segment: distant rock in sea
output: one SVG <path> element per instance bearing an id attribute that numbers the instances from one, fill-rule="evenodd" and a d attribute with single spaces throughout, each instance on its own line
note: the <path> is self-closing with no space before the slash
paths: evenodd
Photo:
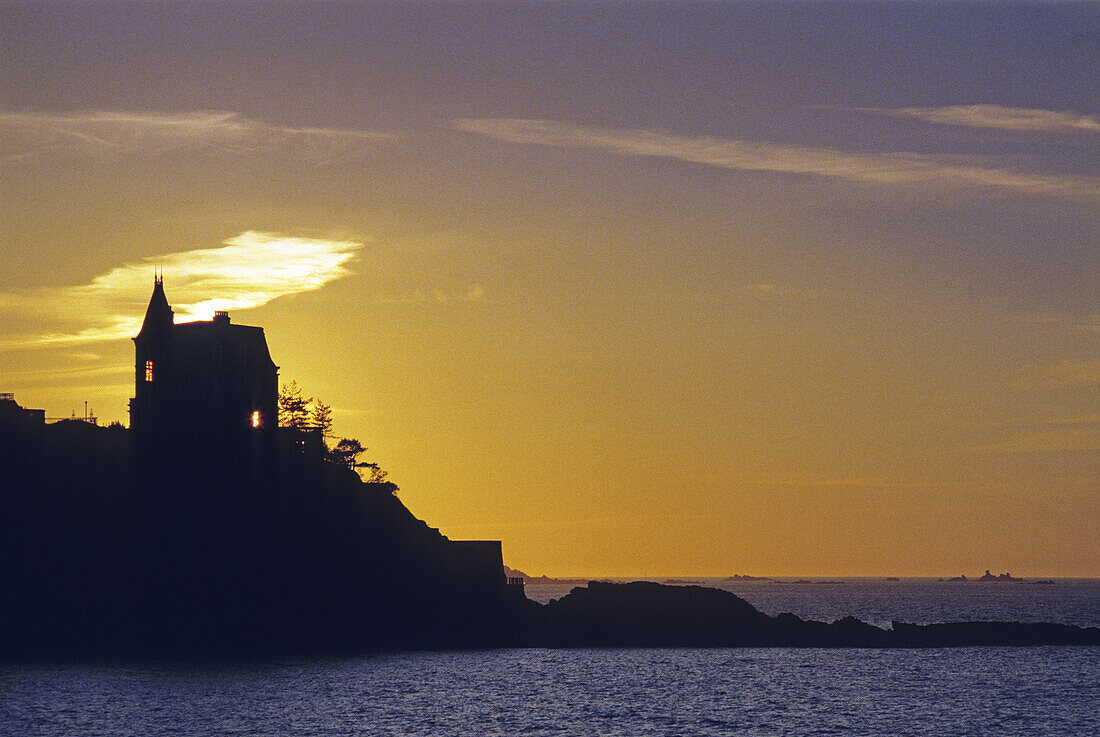
<path id="1" fill-rule="evenodd" d="M 774 579 L 769 578 L 749 575 L 735 574 L 725 578 L 724 581 L 760 581 L 769 582 Z"/>
<path id="2" fill-rule="evenodd" d="M 992 574 L 989 569 L 986 569 L 984 575 L 977 580 L 984 582 L 1018 582 L 1020 579 L 1013 578 L 1010 573 L 1005 572 L 997 575 Z"/>

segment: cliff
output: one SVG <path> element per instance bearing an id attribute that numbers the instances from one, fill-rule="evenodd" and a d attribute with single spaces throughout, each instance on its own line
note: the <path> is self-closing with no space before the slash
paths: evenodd
<path id="1" fill-rule="evenodd" d="M 544 606 L 525 599 L 520 587 L 506 584 L 499 541 L 454 542 L 412 515 L 394 494 L 393 485 L 363 483 L 356 474 L 337 465 L 291 454 L 280 456 L 273 483 L 261 494 L 212 481 L 201 473 L 161 478 L 129 462 L 129 432 L 77 421 L 14 430 L 0 423 L 0 624 L 0 659 L 305 656 L 404 649 L 456 649 L 510 646 L 533 647 L 933 647 L 979 645 L 1100 645 L 1100 629 L 1051 624 L 953 623 L 922 626 L 896 623 L 888 631 L 848 618 L 832 623 L 805 621 L 790 614 L 768 617 L 732 593 L 698 586 L 592 583 Z"/>
<path id="2" fill-rule="evenodd" d="M 5 469 L 0 499 L 0 657 L 61 657 L 305 653 L 493 645 L 510 638 L 504 602 L 515 601 L 505 581 L 499 541 L 453 542 L 412 515 L 395 495 L 393 484 L 364 484 L 355 473 L 332 463 L 311 461 L 291 455 L 280 457 L 273 484 L 261 495 L 216 482 L 200 473 L 161 479 L 136 470 L 129 457 L 129 433 L 123 427 L 99 428 L 80 421 L 34 427 L 33 431 L 0 428 L 0 468 Z"/>

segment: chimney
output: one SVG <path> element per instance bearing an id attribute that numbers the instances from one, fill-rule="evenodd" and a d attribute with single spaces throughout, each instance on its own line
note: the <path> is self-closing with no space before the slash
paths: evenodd
<path id="1" fill-rule="evenodd" d="M 230 322 L 229 314 L 228 311 L 216 311 L 214 315 L 213 322 L 216 325 L 228 325 Z"/>

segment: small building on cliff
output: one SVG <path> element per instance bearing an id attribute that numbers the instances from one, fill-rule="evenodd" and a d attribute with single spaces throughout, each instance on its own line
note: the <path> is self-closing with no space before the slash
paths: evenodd
<path id="1" fill-rule="evenodd" d="M 325 617 L 337 617 L 325 627 L 348 627 L 345 637 L 400 640 L 415 619 L 424 643 L 462 635 L 492 644 L 507 608 L 523 602 L 522 588 L 506 583 L 500 541 L 451 541 L 411 515 L 392 493 L 392 484 L 365 484 L 329 458 L 319 429 L 278 427 L 278 368 L 271 358 L 263 328 L 233 324 L 226 313 L 217 313 L 213 320 L 177 324 L 158 275 L 135 346 L 134 396 L 130 403 L 131 452 L 138 496 L 154 525 L 152 577 L 168 589 L 155 594 L 173 603 L 165 609 L 175 612 L 185 606 L 177 597 L 204 603 L 206 612 L 261 609 L 263 618 L 290 604 L 277 598 L 262 605 L 235 590 L 242 581 L 270 592 L 311 591 L 293 605 L 317 618 L 313 605 L 328 600 Z M 273 626 L 275 632 L 300 627 L 288 621 Z M 341 571 L 339 578 L 325 579 L 324 571 Z M 185 580 L 201 588 L 189 594 Z"/>
<path id="2" fill-rule="evenodd" d="M 278 368 L 271 359 L 263 328 L 232 324 L 228 313 L 218 312 L 213 320 L 176 324 L 160 277 L 155 277 L 153 291 L 141 329 L 135 339 L 135 396 L 130 402 L 130 425 L 139 472 L 149 481 L 164 473 L 207 471 L 220 479 L 258 491 L 270 483 L 276 462 Z"/>

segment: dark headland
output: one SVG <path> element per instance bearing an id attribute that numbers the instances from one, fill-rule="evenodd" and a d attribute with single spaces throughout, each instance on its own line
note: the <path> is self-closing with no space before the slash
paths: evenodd
<path id="1" fill-rule="evenodd" d="M 522 580 L 506 577 L 499 541 L 451 541 L 407 511 L 390 483 L 365 483 L 356 472 L 329 458 L 316 434 L 276 426 L 276 368 L 269 357 L 262 329 L 231 324 L 227 316 L 186 327 L 174 324 L 159 280 L 141 334 L 136 338 L 135 388 L 130 427 L 103 427 L 77 420 L 47 424 L 41 412 L 20 407 L 11 395 L 0 395 L 0 659 L 11 661 L 184 657 L 281 657 L 396 650 L 513 647 L 703 647 L 758 646 L 893 648 L 992 645 L 1100 645 L 1100 629 L 1057 624 L 964 622 L 920 626 L 898 623 L 884 630 L 850 618 L 831 623 L 804 621 L 790 614 L 769 617 L 731 593 L 701 586 L 592 582 L 545 606 L 525 598 Z"/>
<path id="2" fill-rule="evenodd" d="M 508 647 L 701 647 L 760 646 L 896 648 L 989 645 L 1100 645 L 1100 629 L 1057 624 L 964 622 L 921 626 L 898 623 L 884 630 L 850 618 L 831 623 L 802 620 L 792 615 L 766 616 L 732 593 L 700 586 L 593 582 L 543 606 L 528 599 L 505 577 L 498 544 L 453 542 L 409 513 L 387 484 L 370 484 L 336 464 L 293 456 L 281 459 L 281 471 L 266 497 L 236 495 L 235 490 L 190 477 L 149 485 L 138 483 L 130 464 L 131 438 L 127 429 L 67 421 L 13 433 L 9 422 L 0 435 L 0 459 L 4 472 L 0 517 L 0 657 L 6 660 L 227 656 L 256 657 L 406 650 Z"/>

